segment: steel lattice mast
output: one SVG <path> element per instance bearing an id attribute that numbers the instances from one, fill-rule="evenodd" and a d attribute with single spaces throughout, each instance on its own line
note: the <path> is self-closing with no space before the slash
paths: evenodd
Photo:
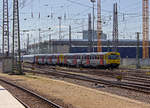
<path id="1" fill-rule="evenodd" d="M 149 58 L 149 0 L 143 0 L 143 57 L 144 59 Z"/>
<path id="2" fill-rule="evenodd" d="M 114 7 L 113 12 L 113 41 L 112 43 L 113 49 L 111 50 L 116 52 L 118 49 L 118 14 L 117 3 L 115 3 L 113 9 Z"/>
<path id="3" fill-rule="evenodd" d="M 102 30 L 101 17 L 101 0 L 98 0 L 97 3 L 97 37 L 98 41 L 97 46 L 97 50 L 98 52 L 102 52 L 102 48 L 101 41 Z"/>
<path id="4" fill-rule="evenodd" d="M 8 0 L 3 0 L 3 46 L 2 44 L 3 57 L 6 53 L 8 57 L 9 54 L 9 20 L 8 16 L 9 18 L 8 9 Z"/>
<path id="5" fill-rule="evenodd" d="M 17 64 L 17 68 L 20 74 L 22 74 L 21 63 L 21 59 L 20 44 L 20 33 L 19 18 L 19 10 L 18 6 L 19 8 L 18 4 L 18 0 L 13 0 L 13 41 L 12 39 L 13 43 L 13 49 L 12 53 L 13 59 L 13 67 L 14 65 L 14 60 L 15 56 L 18 56 L 19 62 Z"/>

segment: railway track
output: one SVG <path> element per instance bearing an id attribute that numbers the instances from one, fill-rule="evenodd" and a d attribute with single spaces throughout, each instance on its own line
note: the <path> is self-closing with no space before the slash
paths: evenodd
<path id="1" fill-rule="evenodd" d="M 135 83 L 123 81 L 124 82 L 115 81 L 107 80 L 100 78 L 95 78 L 87 76 L 77 74 L 71 73 L 66 72 L 64 71 L 49 69 L 44 69 L 38 68 L 37 70 L 33 71 L 32 72 L 36 73 L 41 74 L 51 75 L 56 76 L 68 78 L 73 79 L 79 80 L 86 81 L 98 84 L 103 84 L 107 85 L 121 88 L 128 89 L 136 91 L 150 94 L 150 85 L 147 84 Z M 31 70 L 29 71 L 27 72 L 31 72 Z"/>
<path id="2" fill-rule="evenodd" d="M 15 84 L 2 78 L 0 78 L 0 84 L 10 91 L 17 100 L 25 106 L 25 108 L 63 108 L 63 107 L 58 105 L 47 99 L 37 94 L 36 93 L 25 88 L 17 85 L 18 84 Z"/>
<path id="3" fill-rule="evenodd" d="M 142 74 L 133 73 L 129 72 L 131 73 L 127 73 L 123 72 L 125 73 L 120 72 L 120 70 L 111 71 L 109 70 L 106 71 L 102 70 L 91 69 L 89 70 L 90 69 L 86 70 L 73 70 L 65 68 L 56 68 L 58 69 L 56 70 L 64 71 L 68 72 L 69 71 L 76 73 L 85 73 L 99 76 L 103 76 L 113 78 L 117 79 L 115 78 L 118 76 L 122 76 L 122 79 L 126 81 L 137 82 L 144 84 L 148 86 L 150 86 L 150 76 L 144 75 L 141 73 Z M 45 69 L 43 68 L 53 69 L 51 68 L 56 69 L 55 67 L 51 67 L 46 66 L 42 67 L 39 68 Z"/>
<path id="4" fill-rule="evenodd" d="M 93 70 L 86 70 L 89 72 L 81 71 L 83 70 L 78 71 L 80 70 L 76 71 L 78 70 L 74 71 L 73 69 L 73 71 L 69 69 L 61 69 L 59 70 L 68 71 L 80 73 L 85 73 L 92 74 L 100 76 L 104 76 L 114 78 L 116 78 L 116 76 L 122 76 L 123 80 L 131 81 L 138 82 L 145 84 L 147 83 L 150 84 L 150 76 L 146 75 L 147 74 L 143 75 L 145 74 L 141 72 L 141 73 L 136 72 L 138 73 L 132 73 L 132 71 L 128 72 L 129 73 L 125 72 L 120 72 L 120 70 L 111 71 L 109 70 L 106 71 L 102 70 L 95 70 L 97 69 Z"/>
<path id="5" fill-rule="evenodd" d="M 122 80 L 132 82 L 137 82 L 145 85 L 150 86 L 150 76 L 146 75 L 142 75 L 144 74 L 142 72 L 138 73 L 140 72 L 135 73 L 134 71 L 134 73 L 130 72 L 134 69 L 128 70 L 127 69 L 124 71 L 129 71 L 127 72 L 119 72 L 124 70 L 114 70 L 115 71 L 109 70 L 104 70 L 90 69 L 86 69 L 82 70 L 74 68 L 63 68 L 61 67 L 57 68 L 54 66 L 53 66 L 41 65 L 43 66 L 37 65 L 40 66 L 41 69 L 45 69 L 46 68 L 51 70 L 55 69 L 56 70 L 70 72 L 68 71 L 75 73 L 85 73 L 91 75 L 101 76 L 110 78 L 117 79 L 117 76 L 122 76 Z"/>

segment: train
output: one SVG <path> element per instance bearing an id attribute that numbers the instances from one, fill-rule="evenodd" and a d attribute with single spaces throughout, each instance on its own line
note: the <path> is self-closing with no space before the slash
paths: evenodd
<path id="1" fill-rule="evenodd" d="M 120 64 L 120 53 L 118 52 L 94 52 L 92 53 L 72 53 L 56 54 L 39 54 L 29 55 L 25 55 L 21 57 L 22 61 L 22 62 L 27 63 L 43 65 L 52 65 L 57 66 L 55 65 L 64 66 L 81 67 L 88 67 L 105 68 L 109 68 L 113 69 L 114 68 L 118 68 Z"/>

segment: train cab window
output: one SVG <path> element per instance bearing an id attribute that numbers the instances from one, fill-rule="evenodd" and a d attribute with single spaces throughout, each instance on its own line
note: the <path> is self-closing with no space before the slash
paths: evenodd
<path id="1" fill-rule="evenodd" d="M 108 59 L 119 59 L 120 58 L 119 55 L 112 54 L 108 56 Z"/>

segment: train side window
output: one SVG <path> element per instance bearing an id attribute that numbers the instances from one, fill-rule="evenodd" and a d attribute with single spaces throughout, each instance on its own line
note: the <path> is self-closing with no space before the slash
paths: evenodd
<path id="1" fill-rule="evenodd" d="M 99 55 L 98 56 L 97 54 L 96 59 L 99 59 Z"/>
<path id="2" fill-rule="evenodd" d="M 91 61 L 93 59 L 93 55 L 91 55 L 90 57 Z"/>
<path id="3" fill-rule="evenodd" d="M 70 56 L 70 59 L 72 59 L 72 56 Z"/>
<path id="4" fill-rule="evenodd" d="M 84 58 L 84 56 L 80 56 L 82 57 L 83 60 Z"/>
<path id="5" fill-rule="evenodd" d="M 97 56 L 93 55 L 93 59 L 96 59 L 96 57 Z"/>
<path id="6" fill-rule="evenodd" d="M 100 56 L 100 59 L 103 59 L 103 56 Z"/>
<path id="7" fill-rule="evenodd" d="M 89 59 L 89 55 L 88 54 L 87 59 Z"/>

